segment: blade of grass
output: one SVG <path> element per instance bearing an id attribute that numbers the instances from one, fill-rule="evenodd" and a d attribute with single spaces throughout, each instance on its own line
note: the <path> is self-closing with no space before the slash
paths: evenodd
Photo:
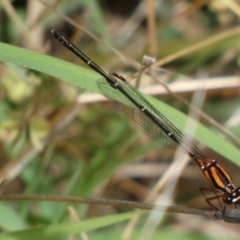
<path id="1" fill-rule="evenodd" d="M 60 78 L 67 82 L 78 86 L 84 89 L 100 93 L 98 87 L 97 89 L 96 80 L 100 78 L 98 77 L 97 73 L 62 60 L 61 60 L 34 52 L 21 48 L 2 43 L 0 43 L 0 61 L 7 62 L 23 66 L 30 69 L 36 70 L 41 72 L 55 77 Z M 226 140 L 221 138 L 215 133 L 209 129 L 197 122 L 197 130 L 193 138 L 200 142 L 237 164 L 240 164 L 239 160 L 240 152 L 238 149 Z M 150 103 L 166 116 L 173 124 L 181 130 L 184 129 L 185 122 L 189 117 L 186 115 L 162 102 L 149 96 L 145 96 L 150 102 Z"/>
<path id="2" fill-rule="evenodd" d="M 102 217 L 94 218 L 90 219 L 77 223 L 69 223 L 59 224 L 33 228 L 20 231 L 5 233 L 0 233 L 0 240 L 13 239 L 23 240 L 33 239 L 37 240 L 48 239 L 59 239 L 59 238 L 63 239 L 64 236 L 68 236 L 72 234 L 78 234 L 82 231 L 89 231 L 101 228 L 127 220 L 137 214 L 135 213 L 122 213 L 124 214 L 119 214 Z"/>

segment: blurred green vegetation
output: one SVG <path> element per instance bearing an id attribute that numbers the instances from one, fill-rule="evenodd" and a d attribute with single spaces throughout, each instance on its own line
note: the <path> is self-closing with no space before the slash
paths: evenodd
<path id="1" fill-rule="evenodd" d="M 151 12 L 145 5 L 147 1 L 58 1 L 52 7 L 40 1 L 5 1 L 0 2 L 0 166 L 0 180 L 7 178 L 11 180 L 3 189 L 4 194 L 52 194 L 77 196 L 110 198 L 142 202 L 146 199 L 154 185 L 167 169 L 163 167 L 171 163 L 174 152 L 160 146 L 131 125 L 124 117 L 118 114 L 111 103 L 100 101 L 95 93 L 100 93 L 95 83 L 99 76 L 88 68 L 54 39 L 49 31 L 53 28 L 57 28 L 66 33 L 72 41 L 105 70 L 115 71 L 126 77 L 136 73 L 144 55 L 154 56 L 167 70 L 197 78 L 202 71 L 210 82 L 212 78 L 230 76 L 238 78 L 239 70 L 239 41 L 240 33 L 238 12 L 218 1 L 153 1 L 155 12 Z M 0 203 L 1 214 L 0 219 L 1 239 L 65 239 L 72 234 L 85 231 L 90 239 L 120 239 L 134 213 L 123 208 L 105 207 L 82 204 L 73 204 L 77 218 L 68 208 L 69 203 L 17 201 L 9 202 Z M 169 214 L 160 223 L 156 220 L 157 229 L 148 239 L 157 239 L 166 237 L 190 239 L 237 239 L 238 226 L 231 225 L 231 237 L 229 225 L 199 216 L 187 216 Z M 193 138 L 207 147 L 202 151 L 208 156 L 218 159 L 231 173 L 236 183 L 240 181 L 238 174 L 239 168 L 232 163 L 239 164 L 239 151 L 218 128 L 201 118 Z M 217 85 L 211 92 L 207 92 L 202 110 L 239 138 L 238 115 L 239 98 L 238 89 L 219 89 Z M 199 186 L 208 186 L 198 167 L 189 165 L 183 173 L 175 190 L 175 204 L 203 209 L 208 207 L 198 190 Z M 148 100 L 182 130 L 187 119 L 189 109 L 173 95 L 169 94 L 159 98 L 161 102 L 147 95 Z M 144 214 L 128 239 L 139 239 L 146 234 L 143 230 L 148 217 Z M 163 168 L 158 174 L 149 168 L 143 169 L 154 164 Z M 183 94 L 184 99 L 191 101 L 194 92 Z M 157 73 L 162 65 L 156 65 L 152 67 Z M 155 22 L 155 29 L 149 22 L 152 16 Z M 161 83 L 164 71 L 156 77 Z M 208 125 L 203 128 L 201 121 Z M 86 32 L 91 32 L 94 38 Z M 82 239 L 78 236 L 74 239 Z"/>

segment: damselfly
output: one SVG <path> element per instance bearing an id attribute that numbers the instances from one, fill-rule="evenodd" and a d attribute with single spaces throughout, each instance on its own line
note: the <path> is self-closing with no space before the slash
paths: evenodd
<path id="1" fill-rule="evenodd" d="M 85 62 L 90 67 L 104 77 L 104 79 L 98 80 L 97 83 L 98 87 L 103 94 L 108 98 L 119 103 L 118 106 L 119 110 L 130 120 L 145 132 L 151 137 L 162 144 L 172 148 L 176 148 L 180 146 L 185 149 L 190 158 L 194 160 L 201 169 L 204 175 L 209 182 L 211 186 L 212 191 L 221 193 L 212 197 L 205 198 L 207 203 L 215 209 L 218 210 L 212 203 L 212 200 L 222 198 L 223 203 L 230 205 L 233 204 L 236 206 L 240 203 L 240 187 L 236 188 L 232 182 L 231 176 L 229 174 L 216 160 L 205 157 L 203 153 L 193 144 L 184 137 L 180 130 L 175 127 L 168 119 L 145 99 L 142 94 L 126 81 L 123 77 L 116 73 L 108 74 L 89 58 L 72 43 L 70 41 L 64 34 L 54 28 L 51 32 L 56 39 L 72 52 Z M 199 188 L 204 196 L 203 192 L 207 188 Z"/>

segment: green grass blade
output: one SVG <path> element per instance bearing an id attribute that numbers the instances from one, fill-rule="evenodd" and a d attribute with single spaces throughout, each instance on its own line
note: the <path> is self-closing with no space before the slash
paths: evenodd
<path id="1" fill-rule="evenodd" d="M 128 220 L 132 217 L 136 215 L 136 213 L 122 213 L 124 214 L 119 214 L 102 217 L 94 218 L 79 222 L 80 223 L 63 223 L 59 224 L 33 228 L 20 231 L 5 233 L 0 234 L 0 240 L 10 239 L 27 240 L 33 239 L 37 240 L 48 239 L 64 239 L 64 237 L 74 234 L 78 234 L 83 231 L 89 231 L 94 230 L 121 222 Z"/>
<path id="2" fill-rule="evenodd" d="M 94 80 L 101 78 L 98 74 L 92 71 L 62 60 L 45 55 L 25 49 L 2 43 L 0 43 L 0 61 L 6 62 L 18 65 L 41 72 L 52 76 L 58 78 L 62 79 L 67 82 L 78 86 L 84 89 L 90 90 L 95 92 L 99 92 Z"/>
<path id="3" fill-rule="evenodd" d="M 46 74 L 59 78 L 69 83 L 76 85 L 81 88 L 99 93 L 99 89 L 98 89 L 95 81 L 101 77 L 97 73 L 62 60 L 58 59 L 21 48 L 2 43 L 0 43 L 0 61 L 8 62 L 11 63 L 26 67 L 27 68 L 39 71 Z M 226 140 L 221 138 L 215 133 L 201 124 L 197 123 L 197 130 L 193 138 L 200 142 L 217 152 L 223 156 L 238 164 L 240 163 L 239 159 L 240 151 Z M 155 99 L 149 96 L 145 97 L 161 112 L 176 126 L 181 130 L 184 129 L 185 124 L 188 118 L 186 115 L 162 102 Z"/>

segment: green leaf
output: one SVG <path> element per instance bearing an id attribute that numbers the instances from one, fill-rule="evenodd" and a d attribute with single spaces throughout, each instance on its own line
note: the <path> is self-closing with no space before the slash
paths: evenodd
<path id="1" fill-rule="evenodd" d="M 92 71 L 78 66 L 65 61 L 35 52 L 22 48 L 17 47 L 2 43 L 0 43 L 0 61 L 11 63 L 41 72 L 52 76 L 58 78 L 62 79 L 69 83 L 73 84 L 85 89 L 91 90 L 95 92 L 100 92 L 97 87 L 94 80 L 99 79 L 99 75 Z"/>
<path id="2" fill-rule="evenodd" d="M 136 215 L 136 213 L 122 213 L 124 214 L 119 214 L 96 218 L 90 219 L 76 223 L 69 223 L 55 224 L 47 226 L 43 226 L 30 229 L 6 233 L 0 233 L 0 240 L 12 239 L 25 240 L 32 239 L 36 240 L 49 239 L 64 239 L 64 237 L 74 234 L 78 234 L 83 231 L 89 231 L 101 228 L 127 220 Z"/>
<path id="3" fill-rule="evenodd" d="M 39 71 L 46 74 L 59 78 L 67 82 L 78 86 L 84 89 L 96 92 L 100 92 L 97 87 L 96 82 L 100 77 L 97 73 L 70 63 L 65 61 L 17 47 L 2 43 L 0 43 L 0 61 L 8 62 L 22 66 Z M 196 123 L 197 127 L 194 137 L 196 140 L 202 143 L 217 152 L 223 156 L 240 165 L 240 161 L 238 160 L 240 155 L 240 151 L 233 145 L 226 140 L 220 137 L 214 132 L 199 123 Z M 181 130 L 183 130 L 186 122 L 188 121 L 189 117 L 186 115 L 168 105 L 149 96 L 146 96 L 147 100 L 155 107 L 167 117 L 173 124 Z"/>
<path id="4" fill-rule="evenodd" d="M 10 230 L 18 230 L 26 228 L 28 226 L 26 222 L 21 218 L 23 217 L 18 214 L 20 213 L 15 212 L 13 208 L 4 203 L 0 203 L 0 211 L 2 216 L 5 216 L 1 218 L 0 219 L 0 225 L 1 229 Z"/>

